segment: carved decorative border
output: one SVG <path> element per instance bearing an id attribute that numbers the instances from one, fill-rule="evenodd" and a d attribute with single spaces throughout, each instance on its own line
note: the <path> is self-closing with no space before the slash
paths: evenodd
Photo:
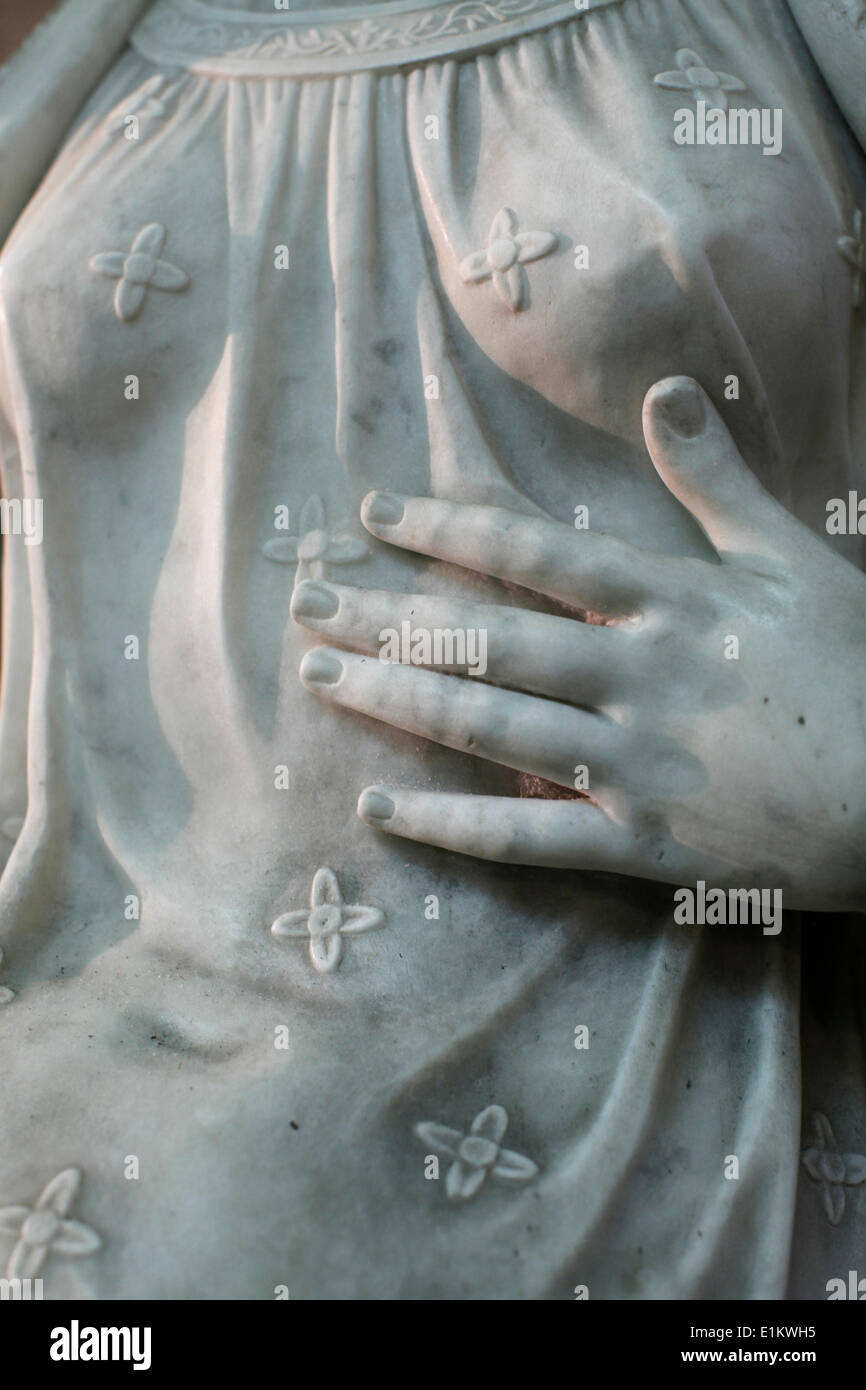
<path id="1" fill-rule="evenodd" d="M 448 0 L 447 4 L 399 0 L 362 11 L 360 6 L 328 11 L 278 11 L 274 15 L 217 9 L 199 0 L 158 0 L 132 33 L 131 42 L 140 55 L 154 62 L 206 73 L 237 76 L 324 75 L 357 70 L 393 67 L 492 47 L 528 32 L 576 17 L 622 0 Z"/>

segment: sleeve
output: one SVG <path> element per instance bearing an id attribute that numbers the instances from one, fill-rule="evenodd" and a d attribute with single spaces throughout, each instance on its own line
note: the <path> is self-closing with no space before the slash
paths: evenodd
<path id="1" fill-rule="evenodd" d="M 62 0 L 0 70 L 0 247 L 48 168 L 82 105 L 115 61 L 129 33 L 151 0 Z M 32 622 L 27 550 L 20 534 L 2 536 L 2 576 L 0 690 L 0 870 L 4 866 L 19 831 L 27 805 L 27 717 L 32 661 Z M 0 399 L 0 506 L 19 505 L 24 490 L 17 441 L 4 402 Z"/>
<path id="2" fill-rule="evenodd" d="M 33 641 L 28 559 L 23 535 L 8 532 L 0 538 L 2 565 L 0 628 L 2 632 L 2 658 L 0 662 L 0 872 L 4 867 L 23 823 L 27 805 L 27 729 Z M 20 459 L 15 438 L 0 408 L 0 460 L 3 500 L 0 506 L 8 506 L 11 497 L 19 507 L 23 494 Z"/>
<path id="3" fill-rule="evenodd" d="M 114 62 L 136 22 L 151 0 L 62 0 L 58 7 L 32 32 L 22 46 L 0 70 L 0 246 L 5 240 L 14 222 L 38 184 L 62 142 L 80 107 Z"/>

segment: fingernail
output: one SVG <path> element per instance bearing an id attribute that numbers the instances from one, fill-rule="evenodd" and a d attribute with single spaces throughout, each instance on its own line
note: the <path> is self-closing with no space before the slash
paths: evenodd
<path id="1" fill-rule="evenodd" d="M 663 386 L 653 400 L 654 409 L 669 429 L 682 438 L 693 438 L 704 432 L 706 416 L 703 394 L 695 382 L 689 378 L 681 377 L 672 379 Z"/>
<path id="2" fill-rule="evenodd" d="M 365 789 L 360 795 L 357 807 L 357 813 L 360 818 L 385 821 L 389 819 L 394 815 L 396 808 L 392 799 L 380 789 L 375 787 Z"/>
<path id="3" fill-rule="evenodd" d="M 305 654 L 300 666 L 299 673 L 304 682 L 315 684 L 335 684 L 343 674 L 343 666 L 341 662 L 332 652 L 317 648 Z"/>
<path id="4" fill-rule="evenodd" d="M 390 525 L 396 524 L 403 518 L 405 506 L 405 499 L 398 494 L 386 492 L 373 492 L 366 497 L 362 505 L 362 515 L 364 520 L 375 524 Z"/>
<path id="5" fill-rule="evenodd" d="M 299 618 L 327 619 L 335 616 L 339 607 L 339 600 L 335 591 L 328 585 L 317 581 L 307 580 L 301 582 L 293 593 L 291 604 L 292 617 Z"/>

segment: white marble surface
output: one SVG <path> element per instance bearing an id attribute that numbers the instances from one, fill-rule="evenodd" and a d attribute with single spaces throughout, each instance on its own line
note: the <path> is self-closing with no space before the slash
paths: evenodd
<path id="1" fill-rule="evenodd" d="M 44 498 L 44 544 L 5 537 L 0 784 L 10 857 L 1 881 L 4 1119 L 0 1150 L 0 1259 L 43 1274 L 49 1298 L 273 1298 L 511 1298 L 640 1298 L 823 1297 L 826 1280 L 857 1264 L 866 1190 L 832 1153 L 865 1154 L 860 935 L 842 910 L 862 907 L 858 833 L 801 801 L 804 751 L 823 750 L 858 817 L 857 754 L 820 731 L 849 718 L 863 651 L 855 632 L 863 537 L 826 537 L 826 500 L 864 486 L 863 310 L 856 304 L 857 266 L 839 250 L 866 198 L 863 161 L 781 3 L 629 0 L 452 61 L 292 77 L 238 36 L 250 15 L 220 15 L 227 71 L 212 74 L 211 9 L 184 3 L 177 21 L 199 13 L 201 35 L 160 20 L 160 44 L 183 38 L 173 63 L 126 50 L 100 83 L 95 58 L 71 75 L 50 38 L 21 55 L 57 78 L 54 134 L 88 98 L 0 257 L 3 493 Z M 569 869 L 499 863 L 411 839 L 382 833 L 355 813 L 364 787 L 519 798 L 551 764 L 476 756 L 449 696 L 438 740 L 379 700 L 312 690 L 297 668 L 327 631 L 290 613 L 296 579 L 491 604 L 564 621 L 562 604 L 402 543 L 359 517 L 370 489 L 491 507 L 570 526 L 576 504 L 590 507 L 591 527 L 704 577 L 717 560 L 678 445 L 641 416 L 647 391 L 666 376 L 695 378 L 721 412 L 703 417 L 759 544 L 778 541 L 811 636 L 779 698 L 808 697 L 823 716 L 778 728 L 759 710 L 758 676 L 778 680 L 780 610 L 767 587 L 749 589 L 753 662 L 704 686 L 681 634 L 625 701 L 647 721 L 626 770 L 654 771 L 658 718 L 677 724 L 676 697 L 755 701 L 750 718 L 715 722 L 718 783 L 680 754 L 671 761 L 678 847 L 694 834 L 695 861 L 746 885 L 769 871 L 795 910 L 777 939 L 753 929 L 702 930 L 674 923 L 672 882 L 604 855 Z M 751 102 L 785 110 L 785 151 L 677 149 L 671 135 L 681 94 L 655 82 L 685 47 L 742 82 Z M 49 147 L 35 140 L 3 212 L 10 222 Z M 801 1070 L 799 927 L 813 967 Z M 500 575 L 524 544 L 520 525 L 502 541 Z M 83 49 L 107 51 L 68 0 Z M 509 265 L 501 243 L 529 233 L 528 254 Z M 557 828 L 587 805 L 548 800 Z M 581 637 L 600 650 L 615 630 L 593 625 Z M 780 520 L 750 474 L 798 520 Z M 746 808 L 731 814 L 729 763 Z M 609 783 L 614 821 L 629 789 Z M 728 375 L 741 380 L 740 400 L 724 401 Z M 345 627 L 335 646 L 364 647 Z"/>

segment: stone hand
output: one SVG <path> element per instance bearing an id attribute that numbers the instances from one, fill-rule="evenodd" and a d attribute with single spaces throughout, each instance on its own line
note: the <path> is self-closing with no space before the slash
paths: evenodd
<path id="1" fill-rule="evenodd" d="M 579 799 L 499 797 L 370 786 L 360 796 L 358 815 L 381 831 L 499 862 L 610 871 L 681 884 L 704 879 L 722 887 L 780 887 L 787 906 L 824 910 L 866 910 L 866 578 L 772 499 L 748 468 L 707 396 L 691 378 L 672 378 L 651 388 L 644 405 L 644 432 L 649 453 L 663 483 L 700 525 L 717 553 L 708 560 L 654 554 L 610 536 L 499 508 L 372 493 L 361 507 L 366 529 L 383 541 L 524 587 L 544 597 L 555 612 L 305 581 L 294 592 L 293 617 L 335 645 L 315 648 L 304 656 L 300 679 L 319 696 L 443 744 L 585 794 Z M 485 670 L 447 669 L 379 660 L 385 629 L 409 635 L 465 632 L 477 657 L 485 642 Z M 435 664 L 435 646 L 419 644 L 413 659 Z M 576 620 L 575 609 L 599 614 L 604 622 Z"/>

